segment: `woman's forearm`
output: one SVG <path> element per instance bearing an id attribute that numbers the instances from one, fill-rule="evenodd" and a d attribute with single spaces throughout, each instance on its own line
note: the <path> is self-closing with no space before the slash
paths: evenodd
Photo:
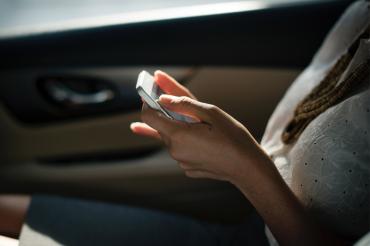
<path id="1" fill-rule="evenodd" d="M 271 160 L 264 154 L 264 153 L 255 159 L 255 165 L 243 165 L 246 169 L 242 170 L 236 178 L 232 182 L 235 186 L 239 188 L 246 197 L 254 206 L 276 238 L 281 245 L 317 245 L 329 239 L 332 243 L 334 239 L 321 231 L 312 221 L 305 211 L 304 207 L 297 198 L 284 181 Z"/>
<path id="2" fill-rule="evenodd" d="M 171 120 L 154 110 L 144 105 L 142 113 L 142 122 L 132 123 L 131 128 L 135 133 L 161 140 L 167 146 L 170 156 L 177 161 L 188 177 L 197 178 L 208 178 L 229 181 L 238 187 L 256 208 L 280 243 L 288 245 L 306 244 L 311 245 L 317 244 L 321 239 L 319 231 L 313 224 L 305 212 L 304 208 L 283 180 L 273 163 L 263 151 L 248 130 L 239 122 L 221 109 L 213 105 L 197 101 L 187 90 L 173 79 L 161 72 L 156 72 L 157 84 L 166 86 L 168 95 L 162 95 L 159 99 L 160 106 L 172 111 L 192 117 L 199 123 L 191 124 Z"/>

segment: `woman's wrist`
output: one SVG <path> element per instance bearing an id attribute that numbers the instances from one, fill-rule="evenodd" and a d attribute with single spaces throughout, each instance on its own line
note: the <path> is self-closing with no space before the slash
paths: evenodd
<path id="1" fill-rule="evenodd" d="M 254 151 L 250 151 L 250 149 L 246 152 L 240 152 L 238 159 L 237 168 L 230 179 L 230 182 L 234 185 L 239 188 L 243 187 L 243 189 L 249 188 L 253 189 L 256 184 L 260 181 L 267 178 L 272 175 L 268 173 L 272 172 L 276 174 L 277 170 L 273 162 L 267 154 L 257 145 Z"/>
<path id="2" fill-rule="evenodd" d="M 317 242 L 317 235 L 310 220 L 307 216 L 302 205 L 283 179 L 275 166 L 273 162 L 263 150 L 259 148 L 259 152 L 254 157 L 249 156 L 240 159 L 245 162 L 240 169 L 238 174 L 234 176 L 230 182 L 238 188 L 252 204 L 263 218 L 265 222 L 278 240 L 278 241 L 289 245 L 297 245 L 301 239 L 300 237 L 307 239 L 306 245 L 312 245 L 312 242 Z"/>

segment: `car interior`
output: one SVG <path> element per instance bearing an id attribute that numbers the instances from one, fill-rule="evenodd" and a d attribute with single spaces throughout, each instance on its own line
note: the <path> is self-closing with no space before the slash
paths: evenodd
<path id="1" fill-rule="evenodd" d="M 33 6 L 25 1 L 7 1 L 0 4 L 0 43 L 0 194 L 48 194 L 145 207 L 178 213 L 216 223 L 236 223 L 253 209 L 241 193 L 229 183 L 206 179 L 189 179 L 158 141 L 134 135 L 129 128 L 131 122 L 140 121 L 141 101 L 135 89 L 136 80 L 140 71 L 146 70 L 152 73 L 158 69 L 166 72 L 191 90 L 198 99 L 218 106 L 243 123 L 257 140 L 261 139 L 269 117 L 289 86 L 310 61 L 327 33 L 352 0 L 302 0 L 210 1 L 126 1 L 92 1 L 96 5 L 81 1 L 80 5 L 72 1 L 63 1 L 64 5 L 42 0 Z M 101 5 L 110 6 L 117 12 L 110 12 Z M 103 13 L 91 10 L 94 6 Z"/>

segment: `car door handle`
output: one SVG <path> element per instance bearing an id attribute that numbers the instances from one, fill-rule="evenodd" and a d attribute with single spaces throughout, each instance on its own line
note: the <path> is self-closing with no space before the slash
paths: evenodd
<path id="1" fill-rule="evenodd" d="M 113 88 L 104 81 L 94 79 L 70 78 L 48 78 L 44 79 L 43 88 L 44 91 L 51 100 L 58 104 L 68 107 L 76 107 L 92 105 L 96 105 L 105 103 L 114 99 L 116 94 Z"/>

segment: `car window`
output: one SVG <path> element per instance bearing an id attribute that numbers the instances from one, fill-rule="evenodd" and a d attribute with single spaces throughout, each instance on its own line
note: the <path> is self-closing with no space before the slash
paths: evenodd
<path id="1" fill-rule="evenodd" d="M 166 19 L 234 12 L 253 10 L 267 7 L 273 5 L 283 3 L 299 3 L 303 0 L 275 0 L 243 1 L 207 0 L 104 0 L 65 0 L 61 1 L 39 0 L 13 0 L 11 1 L 0 1 L 0 36 L 13 33 L 53 31 L 57 30 L 111 24 L 117 24 Z"/>

